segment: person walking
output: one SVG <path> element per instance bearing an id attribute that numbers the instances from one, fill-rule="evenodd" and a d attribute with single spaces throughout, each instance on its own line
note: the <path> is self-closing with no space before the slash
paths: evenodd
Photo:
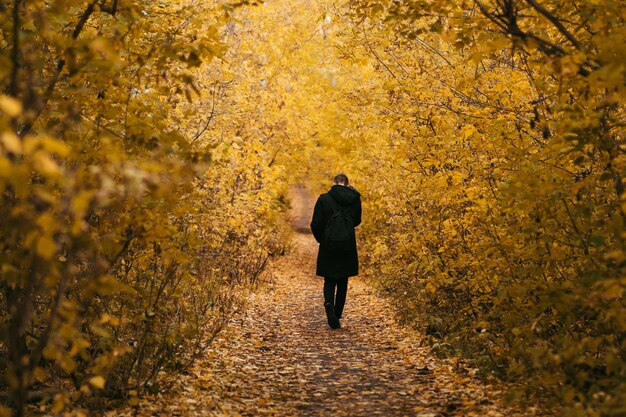
<path id="1" fill-rule="evenodd" d="M 360 224 L 362 212 L 360 194 L 356 189 L 349 185 L 348 177 L 341 173 L 332 178 L 334 184 L 328 192 L 320 195 L 316 202 L 310 226 L 313 234 L 319 245 L 316 274 L 324 278 L 324 305 L 329 326 L 334 329 L 339 328 L 346 299 L 349 277 L 358 275 L 358 255 L 354 228 Z"/>

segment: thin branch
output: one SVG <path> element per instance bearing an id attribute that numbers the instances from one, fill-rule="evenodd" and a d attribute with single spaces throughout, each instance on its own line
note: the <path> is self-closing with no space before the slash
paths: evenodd
<path id="1" fill-rule="evenodd" d="M 105 6 L 104 4 L 104 0 L 103 1 L 100 7 L 101 10 L 108 13 L 113 16 L 115 16 L 116 12 L 117 12 L 118 0 L 113 0 L 112 5 L 109 7 Z"/>
<path id="2" fill-rule="evenodd" d="M 92 1 L 87 7 L 80 19 L 72 34 L 72 37 L 74 40 L 77 39 L 81 32 L 84 26 L 91 15 L 93 13 L 97 0 L 96 1 Z"/>
<path id="3" fill-rule="evenodd" d="M 383 65 L 386 70 L 392 75 L 394 79 L 398 79 L 397 77 L 393 72 L 382 60 L 379 56 L 374 50 L 370 44 L 368 39 L 367 34 L 363 25 L 361 25 L 362 31 L 363 32 L 366 43 L 366 45 L 370 51 L 378 61 L 381 65 Z"/>
<path id="4" fill-rule="evenodd" d="M 59 57 L 54 74 L 47 87 L 44 93 L 42 101 L 38 107 L 33 118 L 28 122 L 26 124 L 20 132 L 18 136 L 23 137 L 30 132 L 34 124 L 42 113 L 51 97 L 65 65 L 65 60 Z M 95 10 L 95 6 L 98 0 L 93 0 L 87 7 L 83 13 L 71 35 L 72 39 L 77 39 L 87 21 Z"/>
<path id="5" fill-rule="evenodd" d="M 18 84 L 19 60 L 19 31 L 20 23 L 19 6 L 21 2 L 20 0 L 14 0 L 13 13 L 13 25 L 12 29 L 13 41 L 13 47 L 11 55 L 12 66 L 9 90 L 8 89 L 9 95 L 16 97 L 17 96 Z"/>
<path id="6" fill-rule="evenodd" d="M 525 41 L 529 38 L 535 40 L 539 45 L 539 49 L 546 54 L 551 56 L 554 55 L 561 56 L 565 55 L 565 51 L 560 47 L 532 33 L 523 32 L 517 23 L 515 14 L 510 6 L 506 8 L 507 16 L 499 16 L 492 14 L 485 5 L 479 1 L 476 1 L 481 13 L 495 24 L 501 29 L 503 33 L 519 38 Z"/>
<path id="7" fill-rule="evenodd" d="M 276 150 L 271 158 L 269 164 L 268 162 L 268 167 L 271 167 L 274 163 L 278 154 L 281 149 L 280 145 Z"/>
<path id="8" fill-rule="evenodd" d="M 112 129 L 102 125 L 99 120 L 92 120 L 89 116 L 88 114 L 84 113 L 81 112 L 81 117 L 85 120 L 96 126 L 97 129 L 101 129 L 107 132 L 112 135 L 121 139 L 125 139 L 125 136 L 112 130 Z"/>
<path id="9" fill-rule="evenodd" d="M 443 53 L 428 43 L 424 40 L 416 36 L 415 40 L 423 46 L 430 50 L 439 56 L 449 65 L 453 67 L 455 66 L 443 55 Z"/>
<path id="10" fill-rule="evenodd" d="M 109 260 L 109 270 L 111 270 L 115 265 L 120 258 L 125 254 L 134 238 L 138 237 L 137 236 L 136 234 L 132 233 L 126 240 L 123 245 L 121 249 L 118 252 L 113 258 Z"/>
<path id="11" fill-rule="evenodd" d="M 212 94 L 212 106 L 211 111 L 207 120 L 203 128 L 195 135 L 191 141 L 193 143 L 200 138 L 203 133 L 207 130 L 214 116 L 215 112 L 217 99 L 219 98 L 219 93 L 222 87 L 216 83 L 214 86 Z"/>
<path id="12" fill-rule="evenodd" d="M 564 197 L 561 200 L 565 208 L 569 218 L 572 226 L 574 230 L 578 236 L 583 247 L 584 253 L 585 255 L 589 255 L 589 244 L 586 239 L 584 235 L 579 228 L 569 207 Z M 597 264 L 592 256 L 590 259 L 596 266 Z"/>
<path id="13" fill-rule="evenodd" d="M 48 325 L 42 333 L 39 339 L 36 349 L 32 351 L 28 366 L 29 371 L 32 371 L 38 365 L 43 353 L 43 351 L 47 345 L 51 334 L 54 328 L 56 318 L 59 314 L 59 308 L 65 295 L 66 281 L 66 275 L 62 275 L 58 286 L 56 294 L 49 313 Z"/>
<path id="14" fill-rule="evenodd" d="M 482 14 L 490 20 L 503 31 L 506 32 L 508 31 L 508 27 L 505 22 L 502 21 L 502 19 L 498 19 L 495 15 L 492 14 L 482 2 L 478 1 L 474 2 L 477 4 Z"/>
<path id="15" fill-rule="evenodd" d="M 576 49 L 581 50 L 581 46 L 577 39 L 567 30 L 560 20 L 541 5 L 535 0 L 526 0 L 534 9 L 548 19 L 572 44 Z"/>

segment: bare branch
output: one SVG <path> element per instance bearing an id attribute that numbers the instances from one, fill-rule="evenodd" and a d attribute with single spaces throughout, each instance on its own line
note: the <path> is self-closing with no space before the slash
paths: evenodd
<path id="1" fill-rule="evenodd" d="M 554 44 L 549 41 L 539 37 L 535 34 L 522 31 L 517 22 L 517 16 L 511 2 L 507 2 L 505 5 L 501 5 L 504 15 L 498 16 L 493 13 L 481 2 L 477 0 L 476 2 L 482 14 L 490 20 L 500 28 L 502 32 L 511 36 L 516 37 L 524 41 L 531 39 L 535 41 L 539 44 L 538 48 L 547 55 L 554 56 L 561 56 L 565 55 L 565 51 L 559 46 Z"/>
<path id="2" fill-rule="evenodd" d="M 214 116 L 215 112 L 217 99 L 219 98 L 219 94 L 221 87 L 217 83 L 214 86 L 212 96 L 212 106 L 211 111 L 207 120 L 203 128 L 195 135 L 191 141 L 193 143 L 200 138 L 203 133 L 207 130 Z"/>
<path id="3" fill-rule="evenodd" d="M 560 20 L 541 5 L 535 0 L 526 0 L 534 9 L 548 19 L 572 44 L 576 49 L 581 50 L 581 46 L 577 39 L 567 30 Z"/>

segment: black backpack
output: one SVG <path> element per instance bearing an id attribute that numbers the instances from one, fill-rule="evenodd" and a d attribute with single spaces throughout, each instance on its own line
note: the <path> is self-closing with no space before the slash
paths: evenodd
<path id="1" fill-rule="evenodd" d="M 324 245 L 330 250 L 336 252 L 342 252 L 349 251 L 352 246 L 352 241 L 354 237 L 354 222 L 347 209 L 338 204 L 329 193 L 329 198 L 334 206 L 332 215 L 329 218 L 324 231 Z"/>

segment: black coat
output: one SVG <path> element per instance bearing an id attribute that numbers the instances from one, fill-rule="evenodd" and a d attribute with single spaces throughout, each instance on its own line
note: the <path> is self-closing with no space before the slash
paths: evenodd
<path id="1" fill-rule="evenodd" d="M 324 277 L 331 277 L 338 278 L 358 275 L 358 258 L 356 242 L 356 238 L 354 238 L 349 252 L 337 253 L 330 250 L 324 245 L 324 230 L 329 219 L 333 212 L 333 207 L 337 206 L 328 200 L 333 198 L 335 202 L 347 208 L 356 228 L 361 222 L 361 207 L 360 194 L 354 188 L 340 185 L 333 185 L 329 192 L 319 196 L 315 206 L 312 220 L 310 226 L 316 240 L 320 243 L 317 260 L 317 268 L 316 275 Z"/>

